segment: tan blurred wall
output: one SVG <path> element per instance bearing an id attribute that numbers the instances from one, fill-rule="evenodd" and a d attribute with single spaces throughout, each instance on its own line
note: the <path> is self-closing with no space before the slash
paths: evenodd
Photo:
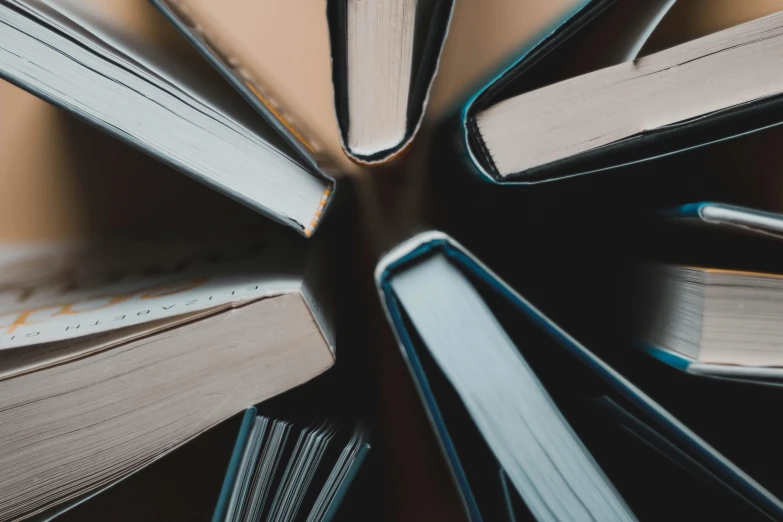
<path id="1" fill-rule="evenodd" d="M 58 111 L 50 105 L 5 82 L 0 81 L 0 240 L 40 239 L 65 236 L 80 235 L 85 228 L 84 216 L 80 209 L 80 192 L 73 173 L 75 165 L 71 160 L 66 137 L 57 130 Z"/>
<path id="2" fill-rule="evenodd" d="M 580 0 L 557 0 L 535 1 L 505 0 L 456 0 L 454 15 L 442 56 L 438 75 L 435 81 L 427 114 L 429 121 L 441 116 L 456 103 L 460 102 L 514 56 L 522 47 L 538 38 L 546 28 L 553 24 L 580 3 Z"/>
<path id="3" fill-rule="evenodd" d="M 329 35 L 326 19 L 326 0 L 178 0 L 189 8 L 193 15 L 214 37 L 218 35 L 220 48 L 231 57 L 236 56 L 239 64 L 249 72 L 263 90 L 263 94 L 276 108 L 293 128 L 335 163 L 341 173 L 359 174 L 363 171 L 342 153 L 339 130 L 333 106 L 333 92 Z"/>

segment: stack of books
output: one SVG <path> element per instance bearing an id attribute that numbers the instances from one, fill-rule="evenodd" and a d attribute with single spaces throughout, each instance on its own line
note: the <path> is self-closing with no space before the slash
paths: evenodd
<path id="1" fill-rule="evenodd" d="M 524 36 L 511 43 L 503 22 L 527 16 L 509 2 L 461 3 L 451 0 L 329 0 L 308 5 L 196 0 L 1 0 L 0 5 L 0 77 L 9 82 L 0 89 L 2 156 L 0 182 L 36 197 L 5 196 L 0 258 L 0 521 L 141 518 L 226 521 L 306 521 L 400 519 L 462 516 L 472 521 L 558 520 L 783 519 L 783 483 L 770 469 L 780 454 L 768 412 L 783 400 L 783 200 L 774 195 L 779 171 L 752 180 L 739 157 L 775 167 L 777 127 L 783 118 L 783 4 L 648 0 L 570 0 L 531 9 Z M 388 342 L 406 369 L 440 456 L 394 444 L 415 414 L 389 399 Z M 157 473 L 163 483 L 201 482 L 185 502 L 163 492 L 143 514 L 125 503 Z M 447 495 L 421 493 L 440 506 L 399 508 L 394 494 L 440 475 L 448 478 Z M 496 70 L 490 75 L 467 61 L 475 47 Z M 209 442 L 227 425 L 230 443 Z M 36 193 L 54 186 L 57 205 Z"/>

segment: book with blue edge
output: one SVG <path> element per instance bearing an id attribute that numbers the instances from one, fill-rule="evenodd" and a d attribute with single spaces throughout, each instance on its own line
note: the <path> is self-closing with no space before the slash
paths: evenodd
<path id="1" fill-rule="evenodd" d="M 700 263 L 650 265 L 641 272 L 646 281 L 643 301 L 638 312 L 642 329 L 638 334 L 640 347 L 648 354 L 667 365 L 692 375 L 774 386 L 779 386 L 783 380 L 783 344 L 776 326 L 783 315 L 781 274 L 765 270 L 773 267 L 782 250 L 783 215 L 738 205 L 715 202 L 697 202 L 661 211 L 660 219 L 676 232 L 687 233 L 694 250 L 706 249 L 706 255 L 677 249 L 684 260 Z M 766 259 L 759 259 L 753 247 L 764 250 Z M 716 247 L 710 250 L 705 239 L 708 233 Z M 731 257 L 727 254 L 721 255 L 721 250 L 733 253 Z"/>
<path id="2" fill-rule="evenodd" d="M 333 519 L 370 449 L 367 429 L 359 424 L 351 430 L 328 421 L 306 423 L 272 418 L 258 414 L 256 408 L 250 408 L 245 412 L 213 516 L 212 522 L 270 520 L 305 520 L 309 522 L 327 522 Z"/>
<path id="3" fill-rule="evenodd" d="M 661 484 L 653 474 L 645 478 L 620 450 L 600 451 L 609 431 L 594 432 L 600 416 L 585 416 L 583 407 L 574 410 L 573 402 L 597 395 L 611 397 L 614 419 L 624 410 L 622 426 L 633 424 L 635 433 L 645 433 L 645 441 L 702 485 L 705 473 L 710 477 L 704 499 L 712 499 L 709 506 L 702 505 L 692 483 L 689 487 L 695 504 L 668 505 L 669 516 L 714 512 L 745 517 L 763 516 L 778 520 L 783 514 L 783 504 L 780 500 L 538 310 L 450 237 L 438 232 L 425 232 L 395 247 L 380 262 L 375 273 L 381 299 L 442 447 L 471 520 L 493 520 L 505 513 L 519 511 L 507 502 L 509 488 L 534 519 L 545 519 L 548 512 L 561 519 L 587 516 L 602 520 L 631 520 L 652 512 L 665 517 L 668 508 L 656 503 L 677 482 L 672 473 L 670 484 Z M 728 506 L 713 499 L 715 483 L 731 494 Z M 489 481 L 500 469 L 503 480 Z"/>
<path id="4" fill-rule="evenodd" d="M 737 137 L 778 125 L 783 119 L 780 94 L 783 90 L 783 71 L 771 64 L 781 40 L 777 30 L 780 14 L 774 14 L 647 55 L 644 44 L 675 2 L 663 0 L 642 3 L 625 0 L 590 0 L 579 3 L 569 14 L 520 51 L 515 59 L 477 92 L 445 123 L 443 132 L 450 136 L 449 143 L 457 147 L 468 170 L 488 182 L 503 184 L 530 184 L 620 168 Z M 759 61 L 759 67 L 776 72 L 763 80 L 748 77 L 746 83 L 732 83 L 719 74 L 733 75 L 738 67 L 745 67 L 747 55 Z M 761 32 L 773 36 L 768 40 L 755 37 Z M 710 77 L 709 89 L 703 80 Z"/>

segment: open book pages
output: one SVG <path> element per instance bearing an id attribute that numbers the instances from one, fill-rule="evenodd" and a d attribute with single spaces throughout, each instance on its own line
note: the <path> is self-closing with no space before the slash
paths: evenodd
<path id="1" fill-rule="evenodd" d="M 646 315 L 645 344 L 679 353 L 699 363 L 752 366 L 783 366 L 783 276 L 774 274 L 682 266 L 663 265 L 649 268 L 648 275 L 655 283 L 650 308 L 643 311 Z"/>
<path id="2" fill-rule="evenodd" d="M 49 510 L 110 484 L 152 462 L 209 427 L 246 408 L 300 384 L 327 370 L 335 361 L 328 334 L 309 288 L 311 242 L 251 239 L 218 245 L 176 243 L 162 244 L 114 244 L 97 247 L 85 244 L 35 245 L 1 249 L 0 311 L 2 326 L 0 345 L 0 438 L 0 520 L 13 520 Z"/>
<path id="3" fill-rule="evenodd" d="M 547 164 L 605 146 L 639 134 L 691 122 L 699 118 L 783 93 L 783 70 L 777 58 L 783 48 L 783 13 L 777 13 L 649 55 L 529 91 L 500 102 L 476 115 L 479 132 L 500 175 L 504 176 Z"/>
<path id="4" fill-rule="evenodd" d="M 73 113 L 220 191 L 308 235 L 314 230 L 332 189 L 332 183 L 311 170 L 269 124 L 247 107 L 235 91 L 191 49 L 187 57 L 180 56 L 161 46 L 139 38 L 75 0 L 11 0 L 0 5 L 0 38 L 9 45 L 0 49 L 0 74 L 12 82 Z M 148 5 L 152 15 L 160 16 Z"/>

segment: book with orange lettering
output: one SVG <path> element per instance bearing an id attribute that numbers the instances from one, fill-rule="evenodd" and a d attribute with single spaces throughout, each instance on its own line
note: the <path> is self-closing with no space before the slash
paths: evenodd
<path id="1" fill-rule="evenodd" d="M 282 132 L 277 119 L 257 114 L 213 68 L 166 23 L 161 26 L 171 34 L 163 42 L 147 39 L 95 9 L 75 0 L 12 0 L 0 4 L 0 40 L 6 43 L 0 51 L 0 77 L 63 109 L 190 176 L 306 236 L 312 235 L 334 194 L 334 182 L 287 133 Z M 146 17 L 164 22 L 163 17 L 145 2 Z M 178 40 L 186 45 L 175 45 Z"/>
<path id="2" fill-rule="evenodd" d="M 312 379 L 334 365 L 334 338 L 328 303 L 323 299 L 325 284 L 317 250 L 319 243 L 269 235 L 210 244 L 182 241 L 93 244 L 61 243 L 4 245 L 0 250 L 0 433 L 0 520 L 14 520 L 68 509 L 168 453 L 209 428 L 244 409 Z"/>

